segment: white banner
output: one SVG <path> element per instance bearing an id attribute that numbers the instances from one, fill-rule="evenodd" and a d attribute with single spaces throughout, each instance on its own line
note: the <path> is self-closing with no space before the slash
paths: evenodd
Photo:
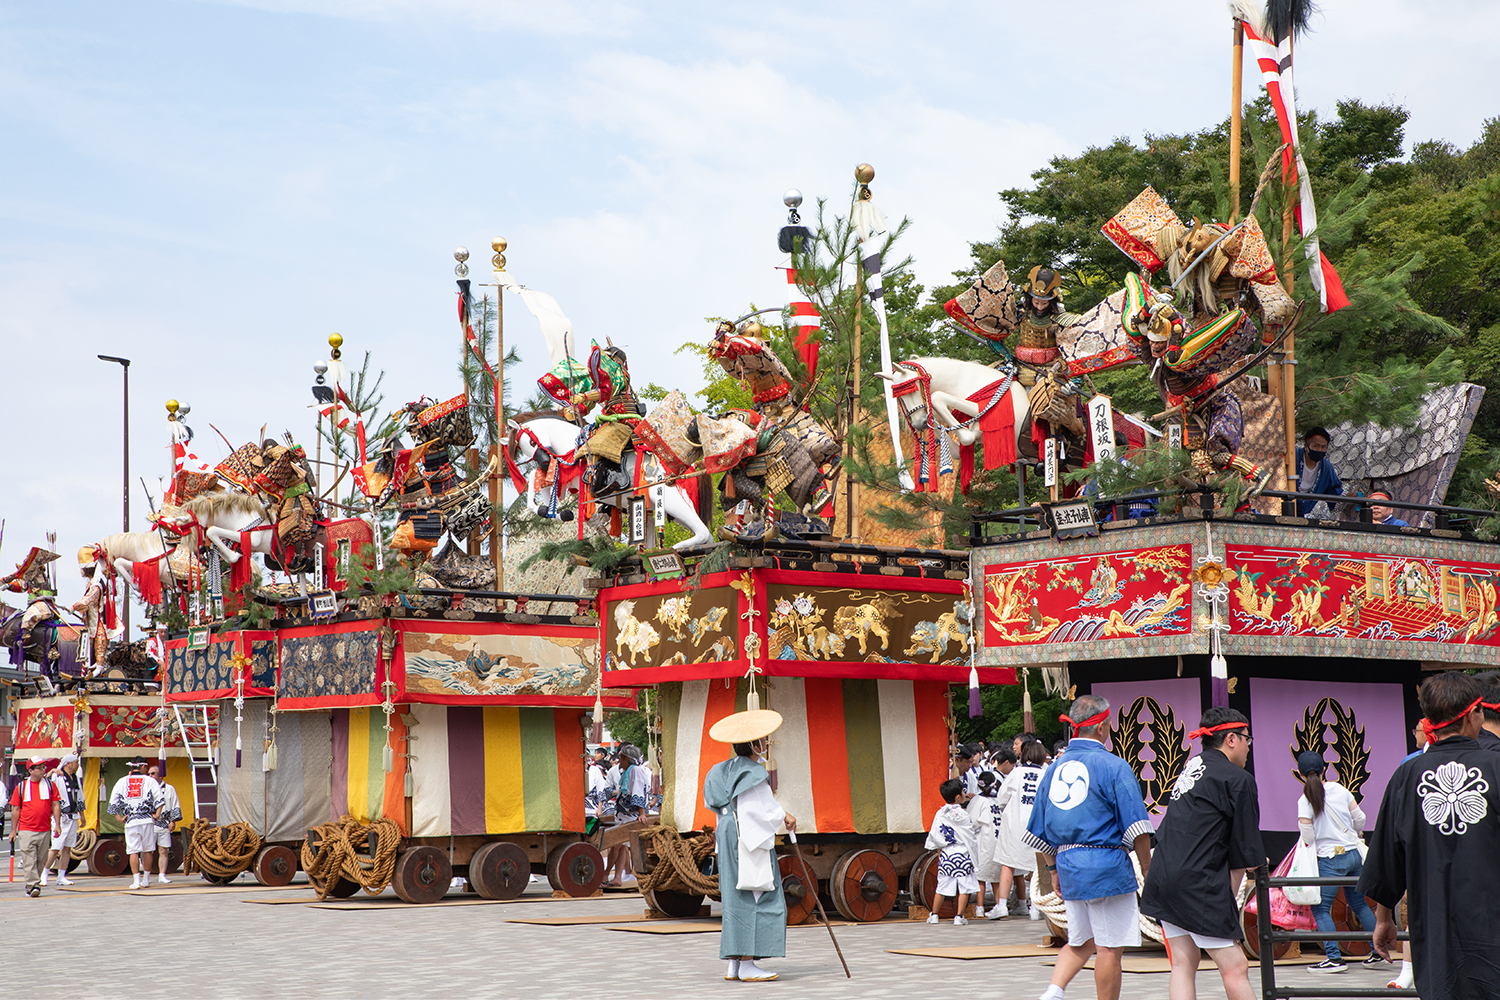
<path id="1" fill-rule="evenodd" d="M 1101 461 L 1115 458 L 1116 452 L 1111 397 L 1099 393 L 1088 401 L 1089 423 L 1095 461 Z"/>

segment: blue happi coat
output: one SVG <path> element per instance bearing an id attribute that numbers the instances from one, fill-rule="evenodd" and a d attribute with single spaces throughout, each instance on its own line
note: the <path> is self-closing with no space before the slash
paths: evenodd
<path id="1" fill-rule="evenodd" d="M 1134 870 L 1127 854 L 1137 836 L 1150 833 L 1152 828 L 1135 774 L 1124 760 L 1109 751 L 1097 739 L 1073 738 L 1064 752 L 1043 774 L 1023 843 L 1042 853 L 1056 855 L 1061 897 L 1067 900 L 1087 900 L 1137 892 Z"/>

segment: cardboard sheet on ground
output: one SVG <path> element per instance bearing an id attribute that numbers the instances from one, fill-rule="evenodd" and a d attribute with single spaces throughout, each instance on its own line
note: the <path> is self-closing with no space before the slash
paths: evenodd
<path id="1" fill-rule="evenodd" d="M 510 918 L 505 922 L 549 926 L 565 926 L 599 924 L 618 924 L 644 921 L 654 919 L 646 916 L 581 915 L 572 917 L 514 918 Z"/>
<path id="2" fill-rule="evenodd" d="M 1059 949 L 1038 945 L 992 945 L 988 946 L 973 946 L 903 949 L 886 949 L 886 953 L 963 960 L 997 959 L 1008 958 L 1052 958 L 1057 954 Z"/>
<path id="3" fill-rule="evenodd" d="M 208 884 L 198 880 L 186 881 L 175 879 L 164 886 L 154 882 L 147 889 L 133 888 L 122 880 L 96 885 L 78 885 L 56 888 L 57 892 L 78 893 L 94 893 L 123 892 L 153 895 L 167 895 L 201 893 L 252 892 L 306 888 L 307 882 L 295 882 L 285 886 L 265 886 L 253 881 L 222 886 Z"/>
<path id="4" fill-rule="evenodd" d="M 448 906 L 488 904 L 492 905 L 521 903 L 562 902 L 591 900 L 598 902 L 602 897 L 555 897 L 548 895 L 525 895 L 509 900 L 489 900 L 465 893 L 450 894 L 437 902 L 426 906 Z M 331 899 L 312 903 L 315 908 L 346 910 L 373 910 L 395 908 L 404 908 L 420 904 L 408 904 L 391 895 L 376 897 L 353 898 L 343 900 Z M 615 894 L 607 898 L 613 900 L 639 898 L 639 894 Z"/>
<path id="5" fill-rule="evenodd" d="M 684 920 L 669 920 L 645 921 L 639 924 L 628 926 L 606 926 L 605 930 L 628 931 L 652 934 L 688 934 L 718 932 L 721 928 L 721 921 L 717 919 L 701 920 L 686 919 Z M 817 921 L 806 921 L 797 925 L 789 925 L 789 929 L 816 927 L 822 928 L 823 924 Z M 845 921 L 830 921 L 830 925 L 834 927 L 856 926 L 855 922 Z"/>

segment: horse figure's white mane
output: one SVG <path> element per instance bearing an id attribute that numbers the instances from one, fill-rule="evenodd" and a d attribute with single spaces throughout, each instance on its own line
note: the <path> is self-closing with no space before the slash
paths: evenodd
<path id="1" fill-rule="evenodd" d="M 220 491 L 215 493 L 202 494 L 190 500 L 184 505 L 184 509 L 194 515 L 200 523 L 207 523 L 220 514 L 264 514 L 264 507 L 256 498 L 236 491 Z"/>

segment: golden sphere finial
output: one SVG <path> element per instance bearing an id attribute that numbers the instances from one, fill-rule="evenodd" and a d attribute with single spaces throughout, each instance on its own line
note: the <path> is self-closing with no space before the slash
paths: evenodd
<path id="1" fill-rule="evenodd" d="M 175 399 L 170 399 L 166 402 L 165 407 L 169 414 L 175 416 L 180 407 L 179 401 Z"/>
<path id="2" fill-rule="evenodd" d="M 502 253 L 507 249 L 508 243 L 506 239 L 502 237 L 497 237 L 492 240 L 491 246 L 494 252 L 498 253 Z"/>
<path id="3" fill-rule="evenodd" d="M 344 341 L 344 339 L 341 334 L 336 332 L 331 334 L 328 340 L 330 347 L 337 349 L 341 347 Z"/>
<path id="4" fill-rule="evenodd" d="M 855 177 L 858 182 L 862 184 L 868 184 L 874 179 L 875 173 L 873 166 L 867 163 L 861 163 L 855 167 Z"/>

